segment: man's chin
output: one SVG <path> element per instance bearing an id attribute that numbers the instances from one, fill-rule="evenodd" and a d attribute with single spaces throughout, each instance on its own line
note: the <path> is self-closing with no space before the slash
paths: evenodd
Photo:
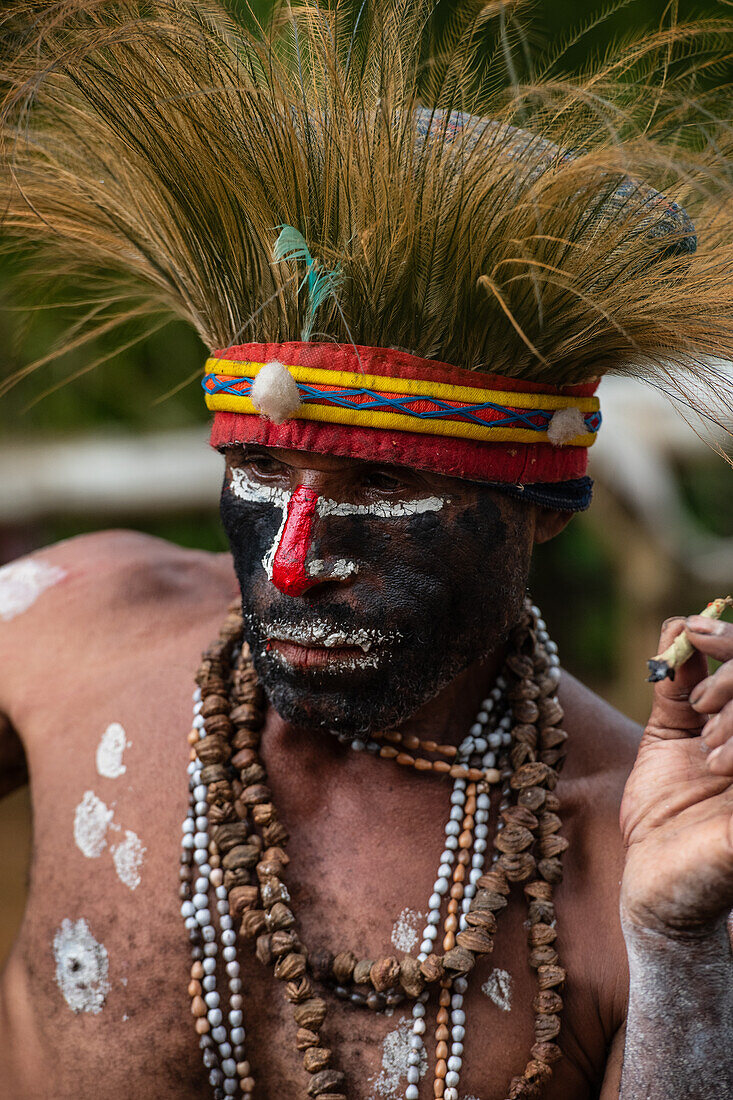
<path id="1" fill-rule="evenodd" d="M 376 669 L 363 666 L 295 671 L 281 667 L 269 657 L 255 662 L 261 685 L 270 703 L 283 720 L 299 728 L 324 730 L 347 737 L 363 737 L 375 731 L 394 728 L 411 716 L 423 700 L 410 707 L 404 693 L 390 691 L 383 673 Z"/>

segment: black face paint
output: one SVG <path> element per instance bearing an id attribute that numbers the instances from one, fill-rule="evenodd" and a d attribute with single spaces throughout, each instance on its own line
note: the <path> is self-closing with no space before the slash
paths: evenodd
<path id="1" fill-rule="evenodd" d="M 316 521 L 313 556 L 358 562 L 359 572 L 347 586 L 323 582 L 297 597 L 285 596 L 269 581 L 262 564 L 281 526 L 282 509 L 270 503 L 238 499 L 226 482 L 221 496 L 221 517 L 230 545 L 242 596 L 246 640 L 251 646 L 255 667 L 267 697 L 282 717 L 296 725 L 358 735 L 399 726 L 476 660 L 487 657 L 501 647 L 519 615 L 527 578 L 531 546 L 529 509 L 492 489 L 469 483 L 439 511 L 394 518 L 328 515 Z M 269 645 L 273 623 L 284 633 L 387 638 L 354 661 L 320 669 L 292 667 Z"/>

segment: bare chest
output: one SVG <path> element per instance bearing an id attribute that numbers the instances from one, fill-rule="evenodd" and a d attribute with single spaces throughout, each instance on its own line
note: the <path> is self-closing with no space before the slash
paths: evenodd
<path id="1" fill-rule="evenodd" d="M 32 764 L 35 812 L 35 852 L 30 899 L 22 933 L 4 981 L 2 1015 L 19 1042 L 3 1056 L 19 1100 L 43 1095 L 40 1082 L 52 1081 L 58 1097 L 209 1097 L 212 1093 L 202 1061 L 187 992 L 192 957 L 180 913 L 178 872 L 181 826 L 186 810 L 187 742 L 198 638 L 163 655 L 140 654 L 124 663 L 100 661 L 93 674 L 66 694 L 39 701 L 34 717 Z M 290 834 L 288 880 L 300 936 L 311 951 L 353 951 L 360 960 L 417 953 L 439 860 L 449 792 L 401 787 L 388 771 L 346 777 L 343 785 L 313 771 L 312 761 L 297 752 L 275 755 L 265 746 L 266 764 Z M 465 996 L 459 1096 L 487 1100 L 505 1097 L 511 1077 L 523 1071 L 534 1039 L 535 978 L 528 964 L 524 906 L 520 895 L 501 916 L 494 954 L 477 965 Z M 404 1096 L 411 1064 L 421 1098 L 434 1096 L 437 998 L 427 1002 L 422 1052 L 415 1067 L 411 1004 L 403 1003 L 377 1012 L 323 989 L 330 1010 L 322 1034 L 354 1100 L 383 1100 Z M 245 944 L 237 946 L 244 992 L 245 1046 L 260 1097 L 305 1096 L 308 1079 L 295 1041 L 297 1024 L 271 969 Z M 573 906 L 558 938 L 571 976 L 563 1025 L 565 1057 L 546 1096 L 586 1098 L 602 1073 L 606 1038 L 597 1022 L 597 964 L 583 937 L 574 937 Z M 20 1044 L 35 1057 L 19 1058 Z"/>

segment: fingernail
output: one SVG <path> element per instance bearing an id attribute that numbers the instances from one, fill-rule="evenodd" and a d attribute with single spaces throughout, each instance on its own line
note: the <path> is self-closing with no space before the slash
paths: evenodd
<path id="1" fill-rule="evenodd" d="M 718 724 L 717 715 L 708 720 L 703 728 L 700 736 L 704 739 L 708 739 L 715 733 Z"/>
<path id="2" fill-rule="evenodd" d="M 720 621 L 714 620 L 703 616 L 696 615 L 686 618 L 686 627 L 695 632 L 706 634 L 715 634 L 722 633 L 724 626 Z"/>
<path id="3" fill-rule="evenodd" d="M 716 760 L 721 756 L 724 746 L 720 746 L 708 754 L 707 761 L 708 766 L 712 765 Z"/>
<path id="4" fill-rule="evenodd" d="M 701 700 L 704 694 L 705 688 L 701 685 L 697 685 L 690 694 L 689 699 L 690 704 L 694 706 Z"/>

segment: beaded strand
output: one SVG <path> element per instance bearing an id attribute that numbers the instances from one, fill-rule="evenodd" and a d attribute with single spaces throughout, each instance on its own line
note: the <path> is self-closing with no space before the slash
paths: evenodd
<path id="1" fill-rule="evenodd" d="M 568 843 L 556 834 L 560 826 L 554 789 L 567 735 L 558 726 L 563 714 L 555 696 L 559 661 L 537 609 L 527 606 L 511 637 L 504 682 L 493 690 L 464 743 L 446 760 L 433 761 L 396 750 L 402 764 L 451 774 L 459 798 L 452 805 L 446 841 L 459 829 L 457 849 L 446 843 L 439 871 L 446 871 L 446 853 L 459 851 L 453 868 L 441 957 L 432 952 L 442 900 L 448 889 L 447 875 L 440 873 L 430 902 L 437 898 L 438 920 L 427 924 L 435 933 L 424 937 L 418 959 L 357 960 L 352 952 L 309 954 L 295 934 L 289 895 L 283 881 L 287 833 L 278 820 L 257 751 L 265 706 L 246 646 L 235 668 L 242 613 L 234 606 L 218 639 L 206 652 L 198 677 L 201 694 L 194 699 L 189 812 L 184 824 L 181 875 L 184 920 L 192 943 L 191 996 L 197 1031 L 216 1100 L 240 1091 L 249 1099 L 255 1084 L 245 1057 L 241 985 L 236 954 L 234 922 L 239 920 L 242 937 L 256 939 L 256 953 L 262 963 L 274 963 L 275 976 L 284 982 L 298 1026 L 296 1043 L 310 1077 L 308 1096 L 345 1100 L 344 1075 L 331 1067 L 331 1051 L 318 1043 L 328 1005 L 314 994 L 312 980 L 337 982 L 335 992 L 378 1011 L 407 997 L 415 999 L 406 1097 L 416 1098 L 429 983 L 440 984 L 434 1095 L 456 1100 L 466 1024 L 463 1003 L 467 975 L 478 957 L 492 951 L 496 912 L 505 907 L 510 882 L 526 882 L 531 964 L 539 974 L 534 1046 L 523 1076 L 512 1078 L 508 1097 L 537 1097 L 560 1051 L 556 1044 L 564 970 L 557 965 L 552 887 L 561 875 L 559 856 Z M 227 1028 L 216 987 L 217 930 L 207 898 L 213 888 L 230 994 Z M 484 874 L 490 785 L 503 780 L 492 870 Z M 503 696 L 512 707 L 485 737 L 488 716 Z M 405 739 L 401 747 L 440 755 L 441 745 Z M 350 747 L 382 755 L 386 745 L 354 739 Z M 371 994 L 349 993 L 349 985 L 374 987 Z M 528 849 L 538 848 L 539 862 Z M 251 882 L 254 867 L 259 884 Z"/>

